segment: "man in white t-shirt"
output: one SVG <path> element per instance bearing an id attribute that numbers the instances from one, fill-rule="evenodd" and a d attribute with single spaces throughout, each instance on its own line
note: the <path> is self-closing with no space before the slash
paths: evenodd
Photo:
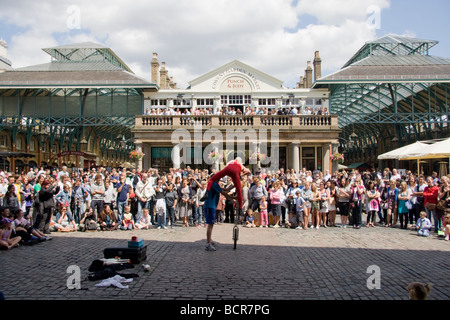
<path id="1" fill-rule="evenodd" d="M 397 169 L 394 168 L 392 171 L 392 175 L 390 179 L 392 182 L 392 180 L 396 181 L 397 179 L 401 179 L 401 175 L 398 173 Z"/>

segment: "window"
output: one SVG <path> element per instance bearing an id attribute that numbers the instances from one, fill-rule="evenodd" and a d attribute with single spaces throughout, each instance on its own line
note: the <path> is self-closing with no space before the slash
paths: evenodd
<path id="1" fill-rule="evenodd" d="M 244 98 L 244 103 L 247 104 L 251 104 L 252 101 L 251 96 L 252 95 L 245 95 Z"/>
<path id="2" fill-rule="evenodd" d="M 7 147 L 7 136 L 5 135 L 1 135 L 0 138 L 0 146 L 3 147 Z"/>
<path id="3" fill-rule="evenodd" d="M 206 99 L 197 99 L 197 105 L 202 106 L 213 106 L 214 104 L 213 99 L 209 99 L 210 98 Z"/>
<path id="4" fill-rule="evenodd" d="M 33 139 L 31 142 L 30 140 L 30 144 L 29 148 L 30 152 L 34 152 L 35 150 L 35 142 Z"/>
<path id="5" fill-rule="evenodd" d="M 232 105 L 242 105 L 243 103 L 243 96 L 241 95 L 230 95 L 229 98 L 229 104 Z"/>
<path id="6" fill-rule="evenodd" d="M 222 95 L 221 98 L 221 104 L 224 105 L 228 104 L 228 96 L 224 95 Z"/>
<path id="7" fill-rule="evenodd" d="M 16 150 L 22 150 L 22 140 L 21 138 L 17 138 L 16 143 Z"/>

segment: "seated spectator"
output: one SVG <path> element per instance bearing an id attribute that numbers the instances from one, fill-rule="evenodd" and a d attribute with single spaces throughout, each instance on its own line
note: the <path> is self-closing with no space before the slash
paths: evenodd
<path id="1" fill-rule="evenodd" d="M 152 225 L 151 220 L 149 213 L 149 209 L 145 208 L 142 211 L 143 214 L 141 215 L 140 219 L 136 225 L 134 226 L 138 229 L 146 229 L 146 230 L 150 229 L 151 225 Z"/>
<path id="2" fill-rule="evenodd" d="M 16 212 L 14 222 L 14 226 L 17 232 L 23 230 L 27 232 L 31 237 L 31 239 L 27 241 L 29 241 L 36 240 L 40 242 L 43 241 L 50 240 L 53 238 L 51 237 L 46 235 L 33 227 L 30 221 L 27 220 L 24 216 L 24 211 L 20 210 Z"/>
<path id="3" fill-rule="evenodd" d="M 11 239 L 11 235 L 13 232 L 13 228 L 12 226 L 13 220 L 7 218 L 3 218 L 0 222 L 1 223 L 0 228 L 0 248 L 3 249 L 9 250 L 12 248 L 17 247 L 19 246 L 19 242 L 22 240 L 20 236 L 12 238 Z"/>
<path id="4" fill-rule="evenodd" d="M 79 226 L 81 231 L 90 231 L 97 230 L 99 227 L 96 221 L 94 210 L 92 207 L 89 207 L 85 214 L 85 215 L 80 222 L 80 226 Z"/>
<path id="5" fill-rule="evenodd" d="M 109 231 L 116 230 L 119 226 L 115 214 L 111 209 L 110 205 L 105 205 L 103 211 L 99 214 L 98 221 L 101 230 L 105 231 Z"/>
<path id="6" fill-rule="evenodd" d="M 123 230 L 131 230 L 136 229 L 132 213 L 131 212 L 130 213 L 131 209 L 130 205 L 126 205 L 124 209 L 125 209 L 123 216 L 123 219 L 120 228 Z"/>

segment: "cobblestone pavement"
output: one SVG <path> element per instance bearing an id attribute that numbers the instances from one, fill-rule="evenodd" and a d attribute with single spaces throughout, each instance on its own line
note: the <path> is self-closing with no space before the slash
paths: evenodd
<path id="1" fill-rule="evenodd" d="M 383 227 L 355 229 L 327 228 L 305 230 L 264 228 L 249 229 L 241 226 L 237 249 L 233 250 L 232 235 L 233 224 L 221 224 L 214 227 L 213 238 L 217 243 L 217 252 L 204 251 L 206 229 L 194 227 L 186 228 L 176 225 L 173 229 L 101 232 L 51 233 L 55 239 L 29 247 L 24 246 L 8 251 L 0 251 L 0 289 L 8 300 L 93 300 L 116 299 L 151 300 L 155 299 L 170 300 L 247 300 L 408 300 L 406 288 L 410 282 L 418 281 L 433 284 L 430 300 L 450 300 L 450 289 L 445 280 L 449 270 L 450 243 L 438 238 L 434 235 L 429 238 L 417 237 L 414 231 Z M 150 272 L 145 272 L 141 264 L 118 273 L 136 273 L 140 276 L 132 280 L 127 289 L 95 287 L 101 281 L 88 281 L 88 269 L 93 260 L 103 258 L 103 249 L 107 247 L 127 246 L 127 241 L 134 235 L 143 239 L 148 246 L 146 263 L 151 267 Z M 70 265 L 79 266 L 81 271 L 81 290 L 68 290 L 67 280 L 71 274 L 66 271 Z M 376 284 L 371 276 L 376 275 L 369 266 L 379 266 L 379 289 L 368 289 L 368 283 Z"/>

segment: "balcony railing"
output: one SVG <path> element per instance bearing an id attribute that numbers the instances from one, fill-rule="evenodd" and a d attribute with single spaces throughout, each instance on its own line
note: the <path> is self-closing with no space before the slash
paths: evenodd
<path id="1" fill-rule="evenodd" d="M 251 116 L 243 115 L 228 116 L 216 115 L 144 115 L 142 116 L 136 116 L 135 125 L 135 130 L 169 130 L 181 128 L 193 129 L 197 126 L 201 126 L 207 128 L 217 128 L 221 129 L 234 128 L 264 128 L 300 130 L 317 129 L 338 129 L 338 117 L 329 115 L 255 115 Z"/>

